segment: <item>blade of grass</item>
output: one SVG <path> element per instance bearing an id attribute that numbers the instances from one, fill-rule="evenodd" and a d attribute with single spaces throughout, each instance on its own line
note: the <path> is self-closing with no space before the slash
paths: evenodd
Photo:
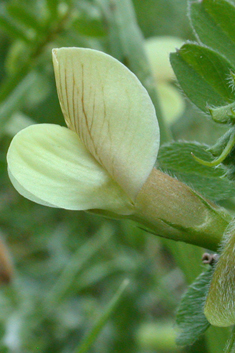
<path id="1" fill-rule="evenodd" d="M 13 76 L 6 77 L 3 81 L 0 88 L 0 103 L 2 103 L 7 97 L 24 78 L 37 64 L 40 57 L 44 52 L 45 48 L 47 47 L 48 43 L 52 42 L 59 33 L 62 32 L 70 18 L 71 10 L 72 12 L 72 7 L 69 7 L 64 15 L 60 18 L 56 24 L 49 28 L 44 37 L 37 42 L 31 45 L 35 45 L 31 48 L 31 52 L 27 59 L 22 66 L 20 66 Z M 1 25 L 1 10 L 0 12 L 0 27 Z"/>
<path id="2" fill-rule="evenodd" d="M 56 306 L 62 299 L 64 295 L 70 287 L 78 273 L 83 269 L 94 255 L 95 255 L 114 233 L 114 228 L 110 227 L 108 223 L 104 223 L 104 224 L 98 232 L 81 247 L 75 252 L 68 263 L 63 270 L 60 276 L 54 285 L 49 292 L 45 299 L 44 304 L 46 308 L 51 308 Z"/>
<path id="3" fill-rule="evenodd" d="M 114 311 L 116 310 L 124 292 L 129 283 L 129 279 L 125 279 L 122 283 L 118 289 L 116 293 L 108 305 L 103 314 L 97 321 L 89 333 L 83 340 L 79 345 L 73 352 L 74 353 L 83 353 L 88 352 L 92 345 L 95 341 L 97 337 L 107 322 Z"/>
<path id="4" fill-rule="evenodd" d="M 21 108 L 23 101 L 23 100 L 25 96 L 29 90 L 36 82 L 36 76 L 34 72 L 32 72 L 27 75 L 7 98 L 4 102 L 4 103 L 0 105 L 0 139 L 4 133 L 4 127 L 7 122 L 11 116 L 16 110 Z"/>

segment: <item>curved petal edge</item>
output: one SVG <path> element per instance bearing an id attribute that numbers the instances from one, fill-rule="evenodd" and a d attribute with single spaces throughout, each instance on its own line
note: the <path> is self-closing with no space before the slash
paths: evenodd
<path id="1" fill-rule="evenodd" d="M 58 95 L 62 110 L 68 127 L 78 133 L 81 139 L 92 155 L 108 172 L 117 183 L 122 187 L 133 201 L 149 175 L 155 163 L 159 147 L 159 129 L 154 107 L 147 92 L 135 75 L 121 63 L 112 57 L 102 52 L 90 49 L 78 48 L 62 48 L 53 50 L 53 58 Z"/>
<path id="2" fill-rule="evenodd" d="M 40 124 L 30 126 L 18 133 L 13 139 L 9 148 L 7 156 L 9 175 L 14 186 L 20 194 L 33 201 L 46 206 L 57 207 L 73 210 L 105 209 L 122 214 L 130 214 L 132 206 L 127 196 L 115 182 L 110 177 L 100 164 L 95 160 L 83 144 L 76 133 L 65 127 L 51 124 Z"/>

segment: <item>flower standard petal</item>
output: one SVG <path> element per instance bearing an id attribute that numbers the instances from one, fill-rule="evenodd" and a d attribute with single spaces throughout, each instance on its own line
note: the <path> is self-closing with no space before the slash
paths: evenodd
<path id="1" fill-rule="evenodd" d="M 58 94 L 62 110 L 68 127 L 77 132 L 85 145 L 98 162 L 106 169 L 113 178 L 126 192 L 133 200 L 151 172 L 157 156 L 159 145 L 159 130 L 154 107 L 146 91 L 134 74 L 130 72 L 127 68 L 115 59 L 106 54 L 95 50 L 79 48 L 62 48 L 53 50 L 53 58 Z"/>
<path id="2" fill-rule="evenodd" d="M 9 175 L 16 189 L 24 196 L 32 200 L 44 205 L 74 210 L 84 210 L 97 208 L 102 209 L 107 209 L 122 214 L 126 214 L 130 213 L 131 206 L 127 196 L 108 174 L 99 164 L 87 150 L 76 133 L 65 127 L 51 124 L 42 124 L 38 125 L 33 125 L 19 132 L 14 138 L 9 148 L 7 158 L 9 171 Z"/>

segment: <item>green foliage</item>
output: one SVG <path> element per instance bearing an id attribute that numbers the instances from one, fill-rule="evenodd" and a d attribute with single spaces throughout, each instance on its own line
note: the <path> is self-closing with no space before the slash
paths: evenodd
<path id="1" fill-rule="evenodd" d="M 234 2 L 223 0 L 214 1 L 212 0 L 205 0 L 201 1 L 189 1 L 190 17 L 192 26 L 200 44 L 191 43 L 185 44 L 177 53 L 171 54 L 171 62 L 178 80 L 185 93 L 194 104 L 205 113 L 210 114 L 212 119 L 219 124 L 226 124 L 233 127 L 209 149 L 217 158 L 209 163 L 202 158 L 197 159 L 198 162 L 213 167 L 221 163 L 226 167 L 226 176 L 234 182 L 234 146 L 235 142 L 234 135 L 234 74 L 235 28 L 233 18 L 235 15 L 235 6 Z M 234 193 L 233 186 L 225 177 L 223 180 L 218 180 L 218 185 L 212 183 L 211 186 L 217 189 L 219 194 L 223 195 L 223 190 L 227 190 L 222 198 L 231 192 L 231 197 Z M 195 189 L 200 191 L 204 195 L 215 199 L 219 196 L 207 193 L 208 188 L 206 187 L 207 181 L 196 179 Z M 182 177 L 187 183 L 187 178 Z M 194 186 L 194 180 L 190 181 Z"/>
<path id="2" fill-rule="evenodd" d="M 171 62 L 178 80 L 182 88 L 192 102 L 198 107 L 205 112 L 211 107 L 224 105 L 233 101 L 235 97 L 234 91 L 229 82 L 230 76 L 234 69 L 232 65 L 221 55 L 209 48 L 198 44 L 185 44 L 177 53 L 171 54 Z"/>
<path id="3" fill-rule="evenodd" d="M 164 168 L 169 170 L 181 179 L 191 185 L 207 197 L 214 199 L 226 198 L 234 195 L 234 183 L 229 182 L 228 178 L 234 181 L 234 76 L 235 28 L 234 24 L 235 10 L 234 1 L 218 0 L 204 0 L 200 1 L 189 1 L 189 12 L 192 27 L 199 43 L 188 43 L 182 46 L 180 50 L 171 55 L 171 62 L 180 85 L 190 101 L 205 113 L 210 114 L 212 119 L 219 124 L 227 124 L 229 130 L 211 147 L 205 147 L 204 153 L 201 146 L 190 143 L 182 142 L 177 150 L 177 143 L 163 147 L 160 162 Z M 178 339 L 178 344 L 191 344 L 209 325 L 203 313 L 203 304 L 211 274 L 202 274 L 201 280 L 192 287 L 183 299 L 178 312 L 177 320 L 182 332 Z M 228 353 L 234 349 L 234 333 L 227 347 Z M 196 166 L 188 158 L 191 151 L 200 164 Z M 216 302 L 216 294 L 221 298 L 222 293 L 213 293 Z M 230 263 L 226 261 L 224 265 L 227 269 Z M 173 163 L 169 158 L 168 153 L 172 155 Z M 213 189 L 210 193 L 209 185 Z M 231 306 L 227 301 L 225 305 Z M 194 310 L 193 300 L 196 306 Z M 211 167 L 211 171 L 207 170 Z"/>
<path id="4" fill-rule="evenodd" d="M 179 307 L 177 311 L 176 320 L 180 334 L 177 338 L 177 345 L 191 345 L 208 329 L 210 325 L 205 316 L 203 311 L 205 298 L 208 288 L 208 284 L 212 276 L 213 271 L 211 267 L 210 269 L 202 273 L 189 287 L 187 291 L 183 297 Z"/>
<path id="5" fill-rule="evenodd" d="M 192 154 L 197 156 L 208 161 L 210 161 L 213 157 L 212 153 L 208 152 L 208 145 L 192 142 L 176 141 L 165 145 L 160 148 L 160 153 L 158 158 L 158 162 L 162 168 L 168 169 L 174 172 L 178 172 L 191 173 L 199 176 L 199 175 L 211 178 L 216 178 L 224 176 L 225 170 L 222 166 L 218 166 L 218 168 L 211 168 L 200 164 L 196 162 L 192 155 Z"/>
<path id="6" fill-rule="evenodd" d="M 34 72 L 32 72 L 21 81 L 20 83 L 12 92 L 7 98 L 1 106 L 0 121 L 0 136 L 4 134 L 4 128 L 9 118 L 16 110 L 21 108 L 25 97 L 29 92 L 30 89 L 32 89 L 32 86 L 36 84 L 36 76 Z"/>
<path id="7" fill-rule="evenodd" d="M 233 326 L 231 334 L 228 340 L 227 344 L 225 348 L 224 353 L 234 353 L 235 351 L 235 327 Z"/>
<path id="8" fill-rule="evenodd" d="M 215 50 L 221 53 L 230 61 L 233 66 L 235 65 L 234 52 L 234 25 L 232 20 L 231 22 L 232 14 L 234 11 L 234 7 L 231 2 L 219 1 L 213 1 L 212 0 L 199 2 L 193 1 L 190 4 L 190 17 L 191 23 L 197 37 L 201 42 Z M 219 6 L 219 12 L 217 11 Z"/>
<path id="9" fill-rule="evenodd" d="M 78 7 L 78 12 L 76 17 L 73 22 L 73 28 L 82 35 L 95 38 L 98 37 L 103 37 L 108 34 L 107 33 L 107 29 L 105 28 L 104 21 L 102 21 L 102 14 L 100 10 L 95 6 L 88 2 L 87 1 L 86 5 Z"/>
<path id="10" fill-rule="evenodd" d="M 11 3 L 7 6 L 7 10 L 9 17 L 11 17 L 14 22 L 17 23 L 17 22 L 28 30 L 34 30 L 35 32 L 39 32 L 41 31 L 43 27 L 35 13 L 29 11 L 29 9 L 19 4 L 15 3 Z"/>
<path id="11" fill-rule="evenodd" d="M 235 192 L 235 187 L 233 183 L 229 181 L 225 174 L 226 174 L 226 169 L 220 165 L 215 168 L 208 167 L 198 163 L 193 157 L 194 155 L 204 160 L 209 161 L 214 160 L 213 154 L 208 150 L 208 146 L 202 144 L 190 142 L 177 141 L 165 145 L 160 148 L 158 159 L 159 166 L 165 171 L 175 176 L 199 192 L 206 197 L 213 200 L 222 200 L 234 196 Z"/>
<path id="12" fill-rule="evenodd" d="M 122 284 L 120 286 L 114 297 L 112 299 L 108 305 L 106 309 L 102 315 L 94 326 L 91 331 L 82 342 L 77 349 L 75 349 L 74 353 L 83 353 L 87 352 L 95 341 L 98 335 L 110 317 L 116 309 L 129 282 L 128 280 L 124 280 Z"/>

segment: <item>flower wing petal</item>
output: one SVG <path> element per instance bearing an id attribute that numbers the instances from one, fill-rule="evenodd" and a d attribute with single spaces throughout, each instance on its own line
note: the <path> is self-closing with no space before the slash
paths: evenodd
<path id="1" fill-rule="evenodd" d="M 123 214 L 128 213 L 129 201 L 126 195 L 116 183 L 112 180 L 108 174 L 86 149 L 76 133 L 65 127 L 51 124 L 42 124 L 38 125 L 32 125 L 21 131 L 14 137 L 9 148 L 7 156 L 9 175 L 14 186 L 21 194 L 31 200 L 44 205 L 49 206 L 75 210 L 100 209 L 106 209 Z"/>
<path id="2" fill-rule="evenodd" d="M 68 127 L 77 132 L 85 145 L 98 162 L 106 169 L 113 178 L 126 192 L 133 200 L 151 172 L 157 156 L 159 145 L 159 130 L 154 107 L 145 89 L 134 74 L 118 61 L 107 54 L 92 49 L 74 48 L 53 49 L 53 58 L 58 94 L 62 110 Z"/>

